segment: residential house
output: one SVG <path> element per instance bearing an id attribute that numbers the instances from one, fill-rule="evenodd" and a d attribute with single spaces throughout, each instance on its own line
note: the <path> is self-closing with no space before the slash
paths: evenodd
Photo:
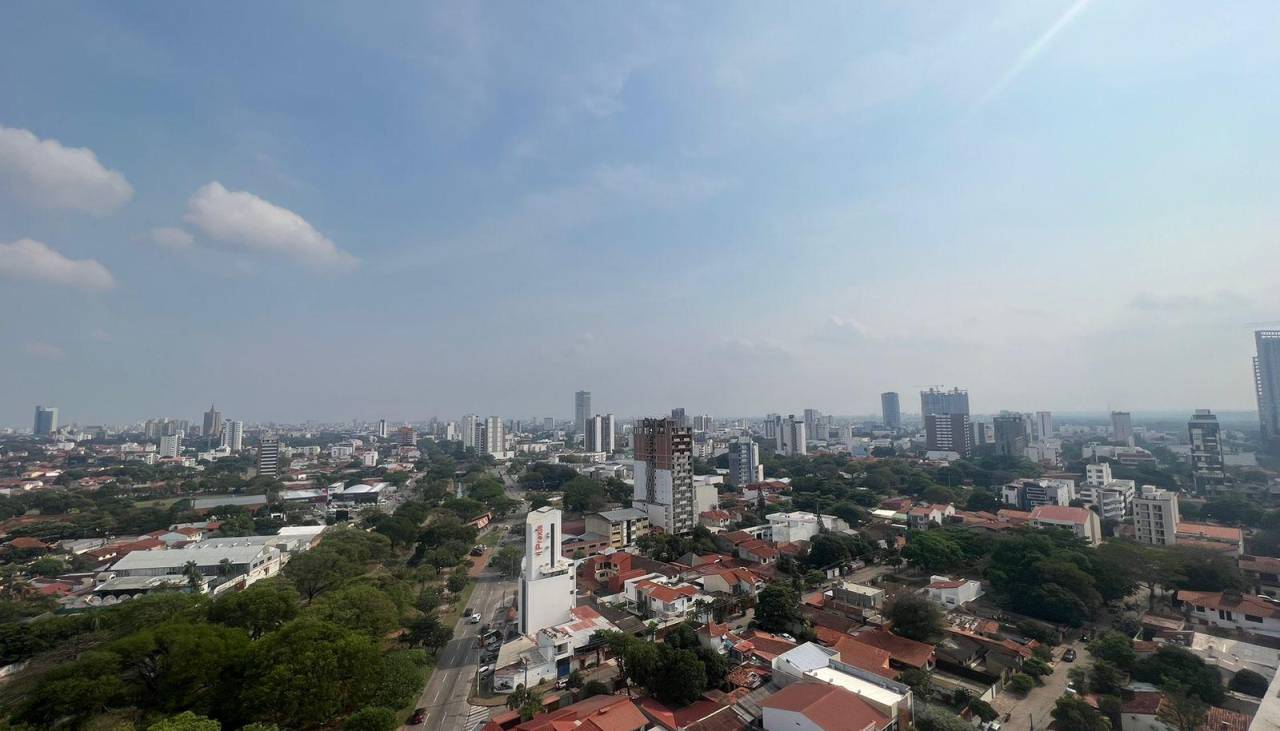
<path id="1" fill-rule="evenodd" d="M 983 594 L 980 582 L 967 579 L 953 579 L 949 577 L 936 575 L 931 577 L 930 582 L 926 587 L 926 593 L 929 599 L 948 609 L 956 608 L 975 600 Z"/>
<path id="2" fill-rule="evenodd" d="M 895 728 L 895 720 L 853 693 L 838 686 L 813 680 L 806 680 L 788 686 L 766 698 L 760 705 L 762 713 L 762 726 L 767 731 L 885 731 Z"/>
<path id="3" fill-rule="evenodd" d="M 1099 546 L 1102 540 L 1100 520 L 1097 513 L 1087 508 L 1052 505 L 1044 505 L 1032 509 L 1030 525 L 1039 529 L 1051 528 L 1068 530 L 1091 546 Z"/>
<path id="4" fill-rule="evenodd" d="M 1176 543 L 1219 552 L 1238 557 L 1244 553 L 1243 531 L 1239 528 L 1205 523 L 1182 521 L 1177 524 L 1176 533 Z"/>
<path id="5" fill-rule="evenodd" d="M 920 642 L 896 635 L 884 629 L 876 628 L 868 628 L 855 632 L 854 637 L 860 642 L 877 647 L 890 653 L 890 665 L 898 670 L 915 669 L 931 670 L 935 662 L 935 654 L 933 645 Z"/>
<path id="6" fill-rule="evenodd" d="M 1238 559 L 1238 566 L 1246 580 L 1251 584 L 1253 593 L 1274 598 L 1280 597 L 1280 558 L 1249 555 L 1241 555 Z"/>
<path id="7" fill-rule="evenodd" d="M 1162 693 L 1149 691 L 1138 691 L 1121 706 L 1121 731 L 1179 731 L 1176 727 L 1165 722 L 1161 717 L 1161 710 L 1166 701 Z M 1199 731 L 1247 731 L 1254 717 L 1249 715 L 1210 705 Z"/>
<path id="8" fill-rule="evenodd" d="M 1182 590 L 1176 594 L 1178 601 L 1191 605 L 1189 617 L 1192 624 L 1280 638 L 1280 605 L 1276 604 L 1257 596 L 1232 592 L 1201 592 Z"/>
<path id="9" fill-rule="evenodd" d="M 610 546 L 619 549 L 635 545 L 639 538 L 651 532 L 647 512 L 634 508 L 619 509 L 588 514 L 585 520 L 586 531 L 607 537 Z"/>
<path id="10" fill-rule="evenodd" d="M 923 530 L 928 528 L 932 525 L 942 526 L 950 516 L 954 516 L 956 512 L 954 506 L 950 504 L 933 504 L 912 507 L 907 513 L 909 528 L 916 530 Z"/>

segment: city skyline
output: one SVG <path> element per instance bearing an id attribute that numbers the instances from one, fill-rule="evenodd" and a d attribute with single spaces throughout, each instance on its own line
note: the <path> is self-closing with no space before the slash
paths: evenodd
<path id="1" fill-rule="evenodd" d="M 0 328 L 7 359 L 0 424 L 27 425 L 33 403 L 59 404 L 61 422 L 115 422 L 168 412 L 197 417 L 212 397 L 245 422 L 473 413 L 562 413 L 569 393 L 588 386 L 613 414 L 799 412 L 809 404 L 829 413 L 878 413 L 881 391 L 912 395 L 921 383 L 962 383 L 974 394 L 975 411 L 1254 409 L 1252 330 L 1280 313 L 1274 245 L 1276 172 L 1259 163 L 1280 153 L 1272 128 L 1280 101 L 1258 90 L 1280 86 L 1280 50 L 1267 33 L 1280 19 L 1276 4 L 1143 6 L 1043 1 L 935 8 L 813 3 L 782 18 L 764 8 L 741 8 L 729 24 L 715 8 L 638 5 L 621 24 L 607 8 L 382 5 L 373 13 L 328 6 L 255 8 L 252 24 L 222 8 L 30 4 L 9 9 L 0 42 L 0 306 L 12 313 L 38 306 L 39 316 L 9 318 Z M 620 319 L 604 302 L 644 303 L 645 317 Z"/>

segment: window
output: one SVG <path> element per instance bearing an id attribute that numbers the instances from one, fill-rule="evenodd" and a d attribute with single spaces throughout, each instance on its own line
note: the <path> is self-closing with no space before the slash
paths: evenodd
<path id="1" fill-rule="evenodd" d="M 1245 614 L 1245 619 L 1250 622 L 1261 623 L 1263 622 L 1263 618 L 1258 616 L 1251 615 Z"/>

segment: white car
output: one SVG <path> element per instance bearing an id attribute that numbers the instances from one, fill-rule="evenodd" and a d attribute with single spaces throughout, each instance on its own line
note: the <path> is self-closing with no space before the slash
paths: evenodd
<path id="1" fill-rule="evenodd" d="M 468 618 L 469 623 L 474 624 L 479 624 L 481 621 L 481 617 L 480 613 L 476 612 L 471 614 Z"/>

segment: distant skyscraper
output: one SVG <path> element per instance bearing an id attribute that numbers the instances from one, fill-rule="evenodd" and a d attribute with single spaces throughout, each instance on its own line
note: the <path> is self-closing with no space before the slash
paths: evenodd
<path id="1" fill-rule="evenodd" d="M 505 426 L 501 417 L 495 416 L 489 416 L 484 423 L 483 432 L 482 453 L 505 458 Z"/>
<path id="2" fill-rule="evenodd" d="M 964 413 L 954 414 L 929 413 L 925 417 L 927 449 L 931 451 L 954 451 L 962 457 L 971 457 L 973 438 L 969 415 Z"/>
<path id="3" fill-rule="evenodd" d="M 1134 441 L 1131 418 L 1130 412 L 1113 411 L 1111 414 L 1112 426 L 1112 437 L 1113 441 L 1122 442 L 1133 446 Z"/>
<path id="4" fill-rule="evenodd" d="M 416 446 L 418 437 L 416 430 L 409 426 L 403 426 L 398 429 L 396 434 L 397 444 L 400 446 Z"/>
<path id="5" fill-rule="evenodd" d="M 597 415 L 588 419 L 585 431 L 584 442 L 584 449 L 589 452 L 595 452 L 612 453 L 615 449 L 615 439 L 614 432 L 615 426 L 613 413 L 606 415 Z"/>
<path id="6" fill-rule="evenodd" d="M 217 410 L 215 405 L 211 404 L 210 409 L 203 414 L 202 434 L 207 445 L 211 446 L 220 442 L 222 429 L 222 414 Z"/>
<path id="7" fill-rule="evenodd" d="M 1020 458 L 1025 456 L 1028 444 L 1027 423 L 1022 414 L 1010 413 L 1004 413 L 993 417 L 993 429 L 997 455 Z"/>
<path id="8" fill-rule="evenodd" d="M 1256 350 L 1257 354 L 1253 360 L 1256 396 L 1260 420 L 1261 434 L 1264 442 L 1280 439 L 1280 330 L 1260 330 L 1255 332 Z"/>
<path id="9" fill-rule="evenodd" d="M 35 411 L 33 434 L 37 436 L 44 436 L 49 435 L 57 431 L 58 427 L 58 407 L 45 407 L 37 405 Z"/>
<path id="10" fill-rule="evenodd" d="M 825 441 L 828 436 L 825 432 L 825 428 L 823 418 L 821 412 L 816 409 L 805 409 L 803 415 L 807 440 L 820 441 Z"/>
<path id="11" fill-rule="evenodd" d="M 965 456 L 970 456 L 973 441 L 973 429 L 970 421 L 969 399 L 967 391 L 959 388 L 954 388 L 950 391 L 944 391 L 934 387 L 921 392 L 921 412 L 925 427 L 927 444 L 929 450 L 953 451 Z M 963 419 L 949 418 L 962 415 Z"/>
<path id="12" fill-rule="evenodd" d="M 257 477 L 278 477 L 280 473 L 280 445 L 279 438 L 274 435 L 264 435 L 260 437 L 257 458 Z"/>
<path id="13" fill-rule="evenodd" d="M 1054 433 L 1054 428 L 1052 415 L 1050 411 L 1037 411 L 1035 417 L 1036 437 L 1040 439 L 1047 439 L 1052 437 Z"/>
<path id="14" fill-rule="evenodd" d="M 692 462 L 692 436 L 689 428 L 678 425 L 674 419 L 643 419 L 636 424 L 633 433 L 634 453 L 633 472 L 634 476 L 633 507 L 644 511 L 648 514 L 651 525 L 671 534 L 689 533 L 697 524 Z"/>
<path id="15" fill-rule="evenodd" d="M 895 392 L 886 392 L 881 394 L 883 424 L 886 428 L 896 430 L 901 428 L 901 412 L 899 394 Z"/>
<path id="16" fill-rule="evenodd" d="M 805 421 L 796 419 L 794 415 L 790 415 L 786 419 L 779 421 L 776 432 L 776 452 L 781 455 L 792 456 L 807 455 L 807 437 Z"/>
<path id="17" fill-rule="evenodd" d="M 380 419 L 378 423 L 377 430 L 377 437 L 385 439 L 388 435 L 388 425 L 386 419 Z"/>
<path id="18" fill-rule="evenodd" d="M 574 429 L 575 433 L 580 435 L 585 433 L 586 422 L 591 417 L 591 397 L 592 395 L 590 391 L 579 391 L 575 393 L 575 413 Z"/>
<path id="19" fill-rule="evenodd" d="M 543 431 L 547 432 L 551 432 L 555 430 L 555 421 L 553 417 L 545 417 L 542 422 L 542 427 Z"/>
<path id="20" fill-rule="evenodd" d="M 782 417 L 777 414 L 769 414 L 765 416 L 764 425 L 764 438 L 772 440 L 777 440 L 782 421 Z"/>
<path id="21" fill-rule="evenodd" d="M 1191 464 L 1193 472 L 1193 481 L 1197 489 L 1211 489 L 1221 486 L 1225 481 L 1225 464 L 1220 436 L 1220 426 L 1216 417 L 1208 409 L 1197 409 L 1188 424 Z"/>
<path id="22" fill-rule="evenodd" d="M 671 419 L 674 420 L 679 427 L 689 427 L 689 422 L 684 408 L 673 408 L 671 411 Z"/>
<path id="23" fill-rule="evenodd" d="M 227 420 L 220 423 L 221 431 L 220 444 L 227 447 L 233 452 L 239 452 L 243 447 L 243 433 L 244 421 Z"/>
<path id="24" fill-rule="evenodd" d="M 759 482 L 763 480 L 762 466 L 759 457 L 759 448 L 755 441 L 749 436 L 741 436 L 730 441 L 728 445 L 729 467 L 728 482 L 735 487 Z"/>
<path id="25" fill-rule="evenodd" d="M 159 450 L 158 453 L 160 457 L 177 457 L 181 449 L 180 440 L 182 439 L 176 435 L 167 435 L 160 438 Z"/>
<path id="26" fill-rule="evenodd" d="M 481 446 L 480 441 L 480 431 L 483 427 L 479 416 L 471 413 L 463 417 L 461 424 L 461 439 L 464 449 L 473 449 L 479 451 Z"/>

